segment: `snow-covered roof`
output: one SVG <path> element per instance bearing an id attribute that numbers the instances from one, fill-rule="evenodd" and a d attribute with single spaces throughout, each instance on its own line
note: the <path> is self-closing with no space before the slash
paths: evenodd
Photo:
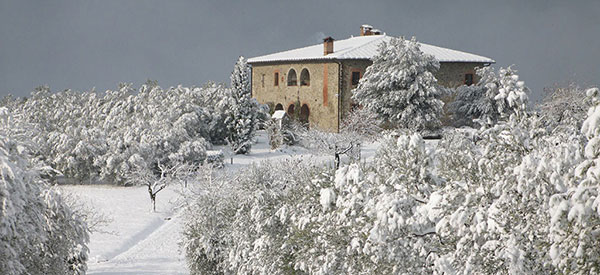
<path id="1" fill-rule="evenodd" d="M 379 44 L 392 38 L 391 36 L 383 35 L 370 35 L 353 37 L 347 39 L 334 41 L 334 52 L 327 55 L 323 55 L 323 43 L 320 44 L 281 52 L 255 57 L 248 59 L 248 63 L 274 62 L 289 61 L 324 60 L 361 59 L 371 59 L 376 55 Z M 424 53 L 433 55 L 439 62 L 464 62 L 487 63 L 496 63 L 491 58 L 427 44 L 423 43 L 419 43 L 421 49 Z"/>

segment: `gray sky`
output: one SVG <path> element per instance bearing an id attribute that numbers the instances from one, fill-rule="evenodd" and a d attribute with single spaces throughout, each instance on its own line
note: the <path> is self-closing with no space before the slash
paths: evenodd
<path id="1" fill-rule="evenodd" d="M 163 88 L 179 84 L 187 86 L 201 85 L 208 81 L 227 82 L 234 63 L 239 55 L 251 57 L 318 43 L 323 34 L 340 40 L 359 33 L 359 25 L 368 23 L 390 35 L 412 37 L 423 42 L 491 57 L 497 61 L 496 67 L 514 64 L 522 78 L 538 97 L 544 87 L 572 80 L 583 86 L 600 84 L 600 1 L 486 1 L 470 0 L 448 1 L 311 1 L 153 1 L 149 0 L 99 1 L 0 1 L 0 94 L 28 95 L 36 86 L 47 84 L 54 91 L 67 89 L 88 90 L 94 87 L 98 90 L 114 89 L 119 82 L 130 82 L 137 86 L 149 79 L 157 80 Z"/>

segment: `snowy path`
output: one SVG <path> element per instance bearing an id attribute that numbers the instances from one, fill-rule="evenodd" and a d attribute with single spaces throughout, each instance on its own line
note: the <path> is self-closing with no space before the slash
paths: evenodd
<path id="1" fill-rule="evenodd" d="M 89 274 L 188 274 L 184 256 L 179 250 L 179 241 L 181 237 L 181 231 L 183 223 L 181 215 L 176 215 L 170 220 L 166 221 L 160 226 L 156 227 L 154 231 L 145 238 L 133 245 L 127 250 L 108 261 L 99 263 L 91 266 Z"/>
<path id="2" fill-rule="evenodd" d="M 189 274 L 183 254 L 179 247 L 183 225 L 183 209 L 180 208 L 182 195 L 176 191 L 181 188 L 177 186 L 171 186 L 157 195 L 157 213 L 149 212 L 150 204 L 147 192 L 144 187 L 119 187 L 107 185 L 65 185 L 64 189 L 80 197 L 85 203 L 111 219 L 102 230 L 107 232 L 94 232 L 91 236 L 89 245 L 90 251 L 90 259 L 88 263 L 88 274 L 98 275 L 119 274 Z M 229 164 L 229 159 L 225 160 L 227 170 L 235 170 L 240 169 L 252 163 L 261 161 L 283 159 L 291 157 L 304 157 L 320 161 L 330 160 L 331 156 L 312 156 L 303 148 L 293 147 L 283 150 L 273 151 L 269 149 L 266 135 L 262 133 L 258 138 L 258 143 L 253 146 L 251 154 L 235 157 L 233 165 Z M 376 146 L 372 144 L 363 147 L 363 157 L 368 158 L 374 154 Z"/>
<path id="3" fill-rule="evenodd" d="M 180 195 L 175 191 L 176 187 L 163 190 L 157 197 L 157 213 L 149 212 L 150 203 L 146 189 L 142 187 L 118 187 L 107 185 L 81 186 L 64 186 L 63 188 L 78 196 L 88 205 L 100 212 L 110 220 L 107 225 L 100 228 L 103 232 L 95 232 L 91 234 L 89 246 L 90 250 L 90 259 L 88 263 L 88 274 L 188 274 L 183 256 L 179 251 L 179 240 L 181 235 L 182 221 L 180 214 L 182 210 L 177 208 Z"/>

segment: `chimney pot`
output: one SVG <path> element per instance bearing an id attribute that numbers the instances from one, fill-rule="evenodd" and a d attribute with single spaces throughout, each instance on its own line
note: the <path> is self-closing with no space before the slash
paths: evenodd
<path id="1" fill-rule="evenodd" d="M 323 43 L 324 49 L 324 56 L 329 54 L 333 53 L 334 49 L 333 48 L 333 43 L 334 39 L 332 37 L 328 37 L 322 40 L 325 42 Z"/>
<path id="2" fill-rule="evenodd" d="M 367 24 L 362 24 L 360 28 L 360 34 L 361 36 L 365 36 L 372 35 L 372 31 L 373 27 L 372 26 Z"/>

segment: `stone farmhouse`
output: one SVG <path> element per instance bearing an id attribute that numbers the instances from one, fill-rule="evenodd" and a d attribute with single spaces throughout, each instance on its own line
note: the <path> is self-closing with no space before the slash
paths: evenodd
<path id="1" fill-rule="evenodd" d="M 310 46 L 266 55 L 247 59 L 252 69 L 252 95 L 260 103 L 269 105 L 271 111 L 284 110 L 291 116 L 313 127 L 332 132 L 338 132 L 342 122 L 353 106 L 351 91 L 355 88 L 376 54 L 379 44 L 392 38 L 367 24 L 360 27 L 360 36 L 335 41 L 330 37 L 325 38 L 323 44 Z M 421 49 L 424 53 L 433 55 L 440 63 L 440 68 L 435 75 L 439 84 L 448 87 L 456 87 L 464 84 L 470 85 L 477 81 L 475 73 L 475 67 L 488 66 L 496 61 L 487 57 L 421 43 Z"/>

